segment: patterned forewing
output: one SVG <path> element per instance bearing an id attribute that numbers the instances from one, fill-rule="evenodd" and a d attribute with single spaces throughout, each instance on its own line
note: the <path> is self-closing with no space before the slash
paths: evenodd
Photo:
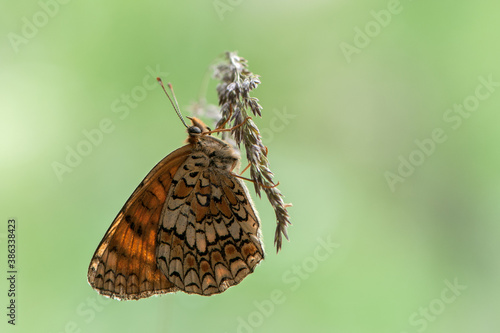
<path id="1" fill-rule="evenodd" d="M 210 165 L 210 159 L 200 151 L 191 155 L 178 170 L 173 180 L 162 212 L 158 236 L 157 259 L 159 268 L 174 285 L 185 292 L 203 295 L 210 295 L 222 292 L 232 285 L 236 285 L 251 273 L 264 256 L 259 227 L 259 220 L 245 185 L 228 171 Z"/>
<path id="2" fill-rule="evenodd" d="M 88 275 L 89 284 L 101 294 L 114 298 L 127 300 L 148 297 L 154 294 L 159 294 L 171 292 L 178 290 L 164 275 L 157 267 L 155 255 L 157 242 L 157 235 L 160 217 L 172 179 L 178 168 L 191 152 L 191 146 L 184 146 L 171 153 L 155 166 L 133 193 L 117 216 L 98 247 L 89 266 Z"/>

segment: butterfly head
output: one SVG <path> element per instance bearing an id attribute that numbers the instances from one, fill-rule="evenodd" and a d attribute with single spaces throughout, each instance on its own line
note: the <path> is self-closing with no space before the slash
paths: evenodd
<path id="1" fill-rule="evenodd" d="M 189 135 L 188 142 L 192 144 L 198 142 L 199 138 L 203 133 L 207 133 L 211 131 L 211 129 L 202 122 L 202 121 L 195 117 L 186 117 L 191 120 L 192 125 L 186 128 Z"/>

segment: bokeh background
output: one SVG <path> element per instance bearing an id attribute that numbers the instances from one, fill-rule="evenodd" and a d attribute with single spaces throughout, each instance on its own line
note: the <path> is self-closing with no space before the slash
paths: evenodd
<path id="1" fill-rule="evenodd" d="M 500 264 L 500 184 L 499 132 L 500 83 L 499 2 L 413 1 L 247 1 L 227 0 L 178 2 L 164 1 L 122 2 L 44 0 L 2 3 L 0 53 L 1 231 L 1 332 L 354 332 L 495 332 L 500 330 Z M 221 295 L 207 298 L 179 293 L 137 301 L 120 302 L 99 297 L 86 282 L 87 268 L 93 252 L 120 208 L 141 180 L 159 160 L 182 144 L 187 134 L 154 78 L 156 74 L 173 83 L 184 115 L 190 115 L 189 105 L 203 97 L 216 104 L 215 82 L 203 83 L 211 62 L 226 50 L 236 50 L 249 61 L 251 71 L 261 75 L 262 83 L 254 93 L 264 107 L 262 119 L 256 120 L 269 148 L 271 165 L 287 202 L 292 202 L 290 239 L 277 256 L 273 247 L 275 222 L 273 210 L 265 199 L 255 200 L 261 216 L 267 257 L 254 274 Z M 7 324 L 6 236 L 8 218 L 17 218 L 18 262 L 17 326 Z M 104 122 L 107 132 L 89 146 L 87 136 Z M 86 155 L 67 164 L 69 150 L 85 149 Z M 67 165 L 62 174 L 55 171 L 53 165 Z"/>

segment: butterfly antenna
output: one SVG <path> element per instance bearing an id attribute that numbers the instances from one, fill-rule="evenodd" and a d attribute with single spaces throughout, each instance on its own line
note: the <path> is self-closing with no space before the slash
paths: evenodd
<path id="1" fill-rule="evenodd" d="M 168 85 L 168 86 L 173 96 L 174 100 L 172 100 L 172 99 L 168 93 L 161 79 L 162 78 L 157 77 L 157 80 L 161 86 L 163 90 L 167 96 L 171 103 L 178 116 L 186 128 L 188 128 L 188 126 L 181 115 L 177 100 L 172 86 L 169 82 Z M 175 100 L 175 104 L 174 102 Z"/>

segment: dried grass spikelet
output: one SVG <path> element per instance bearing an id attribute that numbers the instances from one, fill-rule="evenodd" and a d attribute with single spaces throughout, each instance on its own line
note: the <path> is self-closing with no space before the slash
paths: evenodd
<path id="1" fill-rule="evenodd" d="M 259 77 L 248 70 L 247 60 L 238 56 L 236 52 L 226 52 L 224 60 L 214 67 L 214 77 L 220 81 L 217 87 L 221 117 L 217 124 L 217 128 L 226 126 L 235 128 L 231 133 L 238 147 L 243 143 L 250 169 L 250 173 L 257 195 L 261 196 L 260 190 L 264 191 L 276 214 L 277 224 L 274 243 L 278 252 L 282 247 L 282 236 L 288 239 L 286 228 L 291 224 L 287 210 L 292 205 L 284 203 L 282 194 L 273 181 L 273 173 L 270 169 L 267 154 L 268 149 L 264 145 L 258 128 L 246 112 L 249 108 L 253 115 L 261 117 L 262 109 L 257 98 L 250 96 L 250 92 L 261 83 Z"/>

